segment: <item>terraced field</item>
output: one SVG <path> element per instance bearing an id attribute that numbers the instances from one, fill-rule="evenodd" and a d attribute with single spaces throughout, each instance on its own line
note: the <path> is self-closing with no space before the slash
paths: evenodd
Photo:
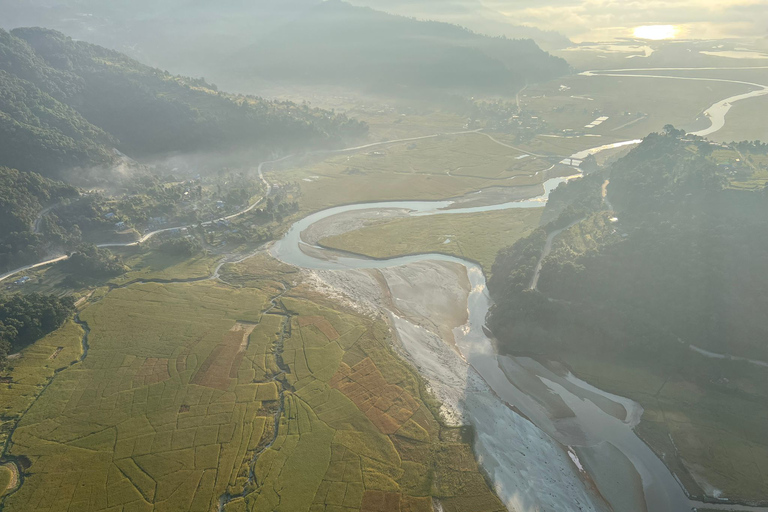
<path id="1" fill-rule="evenodd" d="M 432 498 L 439 498 L 446 511 L 494 511 L 504 509 L 480 473 L 464 430 L 443 427 L 437 420 L 437 406 L 413 370 L 398 359 L 390 348 L 389 328 L 381 321 L 364 317 L 328 301 L 302 284 L 300 275 L 262 256 L 224 268 L 224 280 L 166 284 L 146 283 L 117 288 L 93 300 L 79 315 L 89 328 L 87 355 L 82 362 L 68 366 L 79 354 L 80 328 L 72 323 L 37 344 L 20 361 L 41 365 L 32 354 L 55 355 L 68 363 L 41 393 L 32 394 L 8 444 L 7 455 L 27 459 L 22 486 L 3 501 L 4 511 L 223 510 L 228 512 L 298 510 L 432 511 Z M 21 364 L 12 371 L 13 379 L 22 379 Z"/>

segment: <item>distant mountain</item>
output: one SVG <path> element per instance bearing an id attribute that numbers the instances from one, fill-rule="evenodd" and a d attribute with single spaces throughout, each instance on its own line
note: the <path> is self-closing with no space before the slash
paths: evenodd
<path id="1" fill-rule="evenodd" d="M 408 88 L 456 90 L 471 92 L 508 92 L 529 82 L 545 81 L 567 73 L 569 69 L 566 62 L 543 51 L 532 40 L 515 40 L 483 36 L 458 26 L 440 22 L 424 21 L 388 14 L 365 7 L 357 7 L 338 0 L 329 0 L 316 6 L 251 47 L 236 60 L 238 68 L 261 79 L 296 83 L 322 83 L 360 87 L 378 92 L 391 92 Z"/>
<path id="2" fill-rule="evenodd" d="M 343 138 L 355 138 L 365 133 L 365 125 L 328 112 L 288 103 L 276 103 L 253 97 L 236 97 L 222 93 L 202 79 L 185 78 L 143 65 L 120 53 L 87 43 L 75 41 L 53 30 L 30 28 L 7 32 L 0 30 L 0 165 L 51 175 L 71 167 L 107 164 L 116 156 L 113 147 L 135 158 L 175 152 L 228 151 L 235 149 L 288 149 L 339 144 Z"/>
<path id="3" fill-rule="evenodd" d="M 496 10 L 488 7 L 479 0 L 351 0 L 351 4 L 369 7 L 389 13 L 450 23 L 465 27 L 482 34 L 490 36 L 503 36 L 514 39 L 532 39 L 541 47 L 546 50 L 555 50 L 572 46 L 572 42 L 565 36 L 557 32 L 544 30 L 535 27 L 520 25 L 519 22 Z"/>
<path id="4" fill-rule="evenodd" d="M 10 29 L 22 26 L 44 26 L 61 31 L 76 39 L 86 40 L 127 54 L 145 63 L 181 74 L 196 76 L 209 76 L 210 71 L 222 60 L 230 56 L 232 52 L 252 44 L 265 34 L 271 32 L 321 1 L 317 0 L 224 0 L 216 2 L 197 0 L 164 0 L 160 2 L 146 0 L 26 0 L 0 0 L 0 27 Z M 224 81 L 222 76 L 214 76 L 216 82 Z"/>
<path id="5" fill-rule="evenodd" d="M 504 92 L 510 87 L 552 78 L 569 72 L 566 63 L 543 52 L 531 41 L 511 41 L 477 34 L 482 33 L 516 39 L 534 37 L 537 41 L 553 38 L 548 47 L 557 48 L 569 44 L 558 36 L 527 27 L 513 27 L 497 12 L 495 18 L 484 11 L 477 16 L 483 23 L 466 23 L 476 34 L 457 26 L 409 19 L 355 7 L 337 0 L 224 0 L 220 2 L 206 2 L 199 0 L 170 0 L 159 2 L 116 0 L 25 0 L 0 0 L 0 26 L 44 25 L 64 31 L 71 36 L 114 48 L 142 61 L 173 72 L 197 76 L 203 75 L 227 87 L 250 92 L 264 85 L 307 84 L 317 78 L 327 84 L 391 91 L 403 87 L 459 89 L 473 93 L 480 89 Z M 438 9 L 433 12 L 451 12 L 454 4 L 449 2 L 444 10 Z M 382 9 L 393 5 L 394 0 L 382 2 Z M 460 25 L 470 17 L 455 16 Z M 447 15 L 440 20 L 450 21 L 454 19 Z"/>

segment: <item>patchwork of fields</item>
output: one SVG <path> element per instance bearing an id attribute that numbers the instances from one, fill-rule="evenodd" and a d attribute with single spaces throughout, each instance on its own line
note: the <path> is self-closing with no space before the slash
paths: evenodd
<path id="1" fill-rule="evenodd" d="M 416 373 L 393 354 L 386 324 L 343 310 L 301 285 L 299 275 L 262 256 L 225 268 L 224 278 L 237 282 L 236 286 L 213 281 L 168 284 L 144 283 L 115 289 L 93 300 L 79 315 L 89 328 L 87 355 L 82 362 L 69 366 L 79 355 L 82 330 L 72 323 L 29 348 L 11 373 L 20 405 L 7 400 L 8 408 L 24 412 L 8 444 L 7 455 L 23 460 L 23 485 L 4 499 L 4 510 L 77 511 L 136 510 L 244 511 L 301 510 L 431 511 L 433 498 L 439 498 L 446 511 L 495 511 L 504 509 L 479 471 L 465 432 L 440 425 L 434 404 Z M 36 385 L 42 386 L 59 359 L 66 365 L 41 393 L 22 393 L 26 373 L 41 372 Z M 3 467 L 1 483 L 13 478 Z"/>

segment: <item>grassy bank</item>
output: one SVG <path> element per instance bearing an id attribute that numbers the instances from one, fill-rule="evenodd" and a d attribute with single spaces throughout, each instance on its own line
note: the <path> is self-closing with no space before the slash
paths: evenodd
<path id="1" fill-rule="evenodd" d="M 301 190 L 300 204 L 302 212 L 310 212 L 353 202 L 400 200 L 437 200 L 455 197 L 484 188 L 500 186 L 507 187 L 537 184 L 543 181 L 541 176 L 532 177 L 536 172 L 552 167 L 550 162 L 531 157 L 521 158 L 525 153 L 497 144 L 481 134 L 465 134 L 453 136 L 446 135 L 429 139 L 393 144 L 291 165 L 267 173 L 267 180 L 278 184 L 292 182 L 299 183 Z"/>
<path id="2" fill-rule="evenodd" d="M 325 246 L 378 258 L 389 258 L 402 255 L 431 252 L 448 254 L 479 262 L 488 274 L 499 250 L 511 243 L 526 236 L 538 227 L 543 208 L 465 214 L 454 214 L 407 218 L 371 226 L 355 231 L 323 239 L 320 243 Z"/>

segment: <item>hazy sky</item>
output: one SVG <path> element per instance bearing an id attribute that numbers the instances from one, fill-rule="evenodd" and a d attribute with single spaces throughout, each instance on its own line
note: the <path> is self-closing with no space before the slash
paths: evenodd
<path id="1" fill-rule="evenodd" d="M 768 34 L 768 0 L 540 0 L 481 0 L 484 5 L 507 15 L 513 23 L 527 24 L 559 31 L 577 41 L 609 39 L 631 35 L 633 27 L 650 24 L 671 24 L 680 26 L 680 37 L 703 38 L 715 38 L 739 36 L 764 37 Z"/>

